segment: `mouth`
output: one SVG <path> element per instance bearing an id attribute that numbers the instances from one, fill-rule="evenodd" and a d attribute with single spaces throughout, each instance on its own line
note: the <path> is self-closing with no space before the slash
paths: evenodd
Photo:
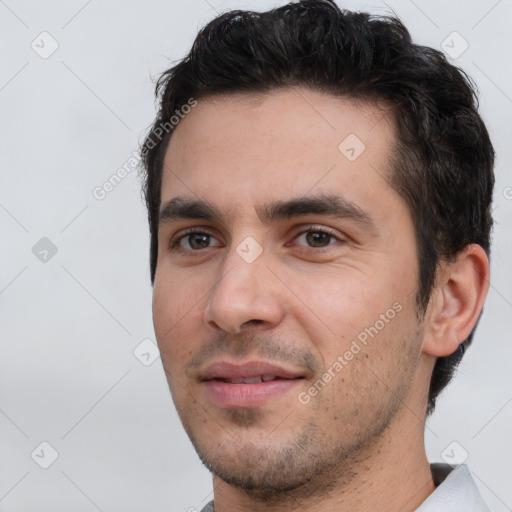
<path id="1" fill-rule="evenodd" d="M 294 380 L 292 379 L 287 379 L 275 376 L 276 375 L 263 375 L 259 376 L 251 377 L 229 378 L 216 378 L 210 380 L 215 380 L 221 382 L 225 382 L 231 384 L 256 384 L 262 382 L 268 382 L 278 380 Z"/>
<path id="2" fill-rule="evenodd" d="M 238 365 L 222 361 L 205 368 L 201 375 L 201 382 L 204 386 L 208 398 L 213 404 L 226 408 L 251 408 L 261 406 L 270 400 L 278 398 L 297 386 L 305 379 L 305 375 L 301 372 L 265 362 L 249 362 L 245 364 Z"/>

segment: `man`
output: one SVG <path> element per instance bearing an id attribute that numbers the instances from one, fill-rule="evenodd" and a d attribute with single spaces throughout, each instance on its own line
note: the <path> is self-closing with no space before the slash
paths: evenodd
<path id="1" fill-rule="evenodd" d="M 267 511 L 487 511 L 466 466 L 429 465 L 424 448 L 424 424 L 472 338 L 488 288 L 494 152 L 467 78 L 437 51 L 413 44 L 406 29 L 398 20 L 342 11 L 331 0 L 302 0 L 265 13 L 236 11 L 221 15 L 200 32 L 188 57 L 162 75 L 158 83 L 159 112 L 142 148 L 151 239 L 151 275 L 154 286 L 153 314 L 156 334 L 172 396 L 185 429 L 202 460 L 214 475 L 214 499 L 204 511 Z"/>

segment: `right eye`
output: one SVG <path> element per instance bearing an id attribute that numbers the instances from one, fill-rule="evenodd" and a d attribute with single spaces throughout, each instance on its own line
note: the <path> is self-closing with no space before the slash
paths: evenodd
<path id="1" fill-rule="evenodd" d="M 173 239 L 170 245 L 170 249 L 185 252 L 196 252 L 200 250 L 210 248 L 208 247 L 220 246 L 221 244 L 213 235 L 207 232 L 198 230 L 195 228 L 189 228 L 180 234 L 178 237 Z M 211 246 L 212 241 L 218 242 Z"/>

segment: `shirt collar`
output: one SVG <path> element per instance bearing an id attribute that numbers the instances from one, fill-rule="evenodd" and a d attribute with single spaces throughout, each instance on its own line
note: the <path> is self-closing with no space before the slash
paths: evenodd
<path id="1" fill-rule="evenodd" d="M 416 509 L 416 512 L 490 512 L 488 508 L 483 501 L 467 466 L 463 464 L 453 467 L 447 464 L 434 463 L 430 465 L 431 470 L 436 489 L 423 503 L 420 507 Z"/>

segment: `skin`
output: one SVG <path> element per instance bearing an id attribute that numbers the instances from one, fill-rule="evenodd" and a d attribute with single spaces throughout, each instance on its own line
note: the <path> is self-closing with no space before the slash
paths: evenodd
<path id="1" fill-rule="evenodd" d="M 173 400 L 185 428 L 203 462 L 214 472 L 215 511 L 356 510 L 413 511 L 435 490 L 424 447 L 424 425 L 429 383 L 436 357 L 452 353 L 467 336 L 477 320 L 487 289 L 489 270 L 484 250 L 470 245 L 456 260 L 441 265 L 426 315 L 418 315 L 415 298 L 418 288 L 418 264 L 412 219 L 405 202 L 388 184 L 390 154 L 394 138 L 394 125 L 381 106 L 302 89 L 289 88 L 261 94 L 220 96 L 201 100 L 175 130 L 165 157 L 161 197 L 163 205 L 174 197 L 209 201 L 222 215 L 218 220 L 178 218 L 159 223 L 159 246 L 153 304 L 155 330 Z M 211 399 L 199 377 L 206 366 L 221 359 L 241 364 L 249 360 L 272 361 L 300 373 L 304 378 L 291 389 L 256 407 L 221 407 Z M 353 203 L 371 219 L 371 226 L 349 217 L 312 213 L 268 222 L 257 214 L 268 203 L 321 194 L 336 194 Z M 299 400 L 351 346 L 364 329 L 374 325 L 395 303 L 401 308 L 331 379 L 306 405 Z M 337 147 L 351 133 L 365 143 L 365 150 L 352 162 Z M 249 264 L 236 249 L 250 235 L 263 251 Z M 184 234 L 184 229 L 193 227 L 200 235 Z M 334 236 L 318 234 L 327 227 Z"/>

